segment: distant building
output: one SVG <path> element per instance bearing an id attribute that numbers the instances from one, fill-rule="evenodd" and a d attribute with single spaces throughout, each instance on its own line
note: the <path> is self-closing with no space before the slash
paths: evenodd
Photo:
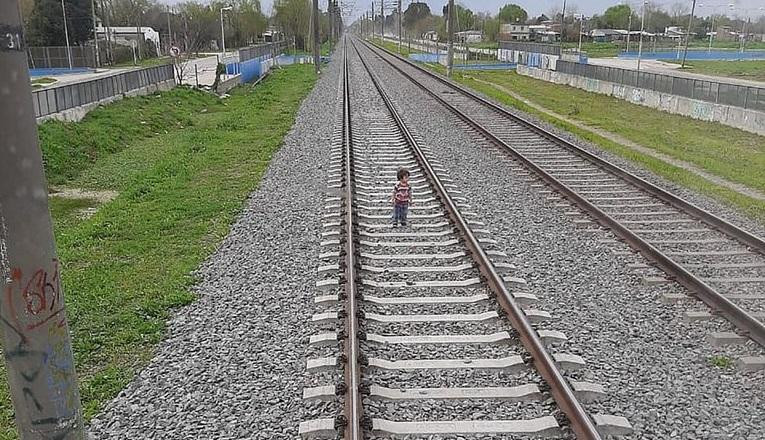
<path id="1" fill-rule="evenodd" d="M 138 40 L 147 41 L 151 41 L 154 45 L 156 49 L 156 53 L 160 54 L 160 34 L 150 27 L 110 27 L 109 32 L 111 36 L 111 40 L 121 45 L 132 46 L 134 42 Z M 96 32 L 99 39 L 107 39 L 107 30 L 102 26 L 96 26 Z"/>
<path id="2" fill-rule="evenodd" d="M 676 26 L 665 27 L 664 35 L 662 35 L 666 38 L 673 39 L 684 39 L 685 37 L 686 31 L 681 28 L 682 27 Z"/>
<path id="3" fill-rule="evenodd" d="M 505 41 L 526 41 L 530 40 L 531 36 L 530 25 L 515 23 L 517 24 L 502 24 L 500 30 L 500 40 Z"/>
<path id="4" fill-rule="evenodd" d="M 465 31 L 456 32 L 457 41 L 461 43 L 477 43 L 482 42 L 483 35 L 481 31 L 477 30 L 467 30 Z"/>
<path id="5" fill-rule="evenodd" d="M 530 39 L 536 42 L 550 43 L 560 40 L 560 33 L 551 26 L 543 24 L 529 26 L 530 34 Z"/>
<path id="6" fill-rule="evenodd" d="M 435 31 L 428 31 L 424 33 L 423 32 L 422 37 L 423 39 L 433 41 L 438 41 L 438 33 Z"/>
<path id="7" fill-rule="evenodd" d="M 604 43 L 608 42 L 621 41 L 625 39 L 628 33 L 626 30 L 616 29 L 594 29 L 589 32 L 588 36 L 592 39 L 593 42 Z"/>

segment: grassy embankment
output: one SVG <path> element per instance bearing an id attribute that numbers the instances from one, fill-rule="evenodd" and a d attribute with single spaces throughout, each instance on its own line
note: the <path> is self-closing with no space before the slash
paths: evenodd
<path id="1" fill-rule="evenodd" d="M 670 180 L 737 207 L 761 221 L 765 221 L 765 202 L 744 195 L 713 183 L 691 172 L 635 150 L 606 138 L 586 128 L 602 129 L 638 144 L 677 159 L 690 163 L 707 172 L 765 193 L 765 179 L 761 170 L 765 169 L 765 137 L 720 124 L 701 121 L 678 115 L 674 115 L 630 103 L 611 97 L 551 83 L 504 71 L 479 71 L 463 72 L 455 71 L 454 79 L 503 103 L 535 115 L 544 120 L 594 143 L 607 151 L 617 154 Z M 576 125 L 534 108 L 502 91 L 480 81 L 496 84 L 512 91 L 529 101 L 574 121 Z M 445 74 L 444 66 L 427 64 L 434 71 Z"/>
<path id="2" fill-rule="evenodd" d="M 765 202 L 749 197 L 712 183 L 695 174 L 612 141 L 584 128 L 574 125 L 535 109 L 499 90 L 476 80 L 487 81 L 504 87 L 545 108 L 587 126 L 603 129 L 641 145 L 694 165 L 710 173 L 765 193 L 765 179 L 761 170 L 765 169 L 765 137 L 720 124 L 701 121 L 678 115 L 674 115 L 630 103 L 611 97 L 526 77 L 513 72 L 456 72 L 456 80 L 501 102 L 538 116 L 544 120 L 573 133 L 656 173 L 670 180 L 706 194 L 740 208 L 761 221 L 765 221 Z"/>
<path id="3" fill-rule="evenodd" d="M 57 82 L 57 80 L 53 78 L 47 77 L 41 77 L 39 78 L 33 78 L 30 82 L 33 90 L 38 89 Z"/>
<path id="4" fill-rule="evenodd" d="M 68 187 L 115 191 L 120 195 L 103 205 L 93 217 L 82 219 L 78 210 L 94 206 L 95 200 L 50 199 L 59 254 L 64 266 L 63 280 L 85 415 L 91 417 L 130 381 L 137 370 L 147 363 L 162 336 L 172 309 L 195 300 L 189 289 L 194 282 L 191 272 L 210 254 L 225 235 L 245 199 L 256 186 L 291 125 L 300 102 L 312 88 L 315 78 L 310 65 L 275 70 L 272 76 L 254 88 L 247 86 L 237 89 L 225 100 L 193 90 L 180 89 L 148 97 L 126 99 L 92 112 L 80 123 L 47 122 L 39 128 L 50 181 Z M 17 439 L 4 369 L 0 370 L 0 440 Z"/>
<path id="5" fill-rule="evenodd" d="M 718 76 L 758 81 L 765 81 L 765 60 L 732 60 L 728 61 L 687 61 L 685 71 L 714 76 Z M 668 62 L 679 64 L 682 62 L 673 60 Z"/>

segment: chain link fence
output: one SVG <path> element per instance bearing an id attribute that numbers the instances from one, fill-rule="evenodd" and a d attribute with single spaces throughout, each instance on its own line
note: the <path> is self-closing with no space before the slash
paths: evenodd
<path id="1" fill-rule="evenodd" d="M 614 83 L 637 88 L 641 88 L 703 101 L 765 112 L 765 88 L 689 78 L 645 72 L 638 72 L 634 70 L 592 65 L 559 60 L 556 64 L 556 70 L 560 72 Z"/>
<path id="2" fill-rule="evenodd" d="M 239 61 L 244 62 L 256 58 L 262 57 L 267 55 L 272 58 L 278 56 L 287 46 L 287 42 L 283 40 L 278 42 L 266 43 L 259 44 L 245 48 L 239 50 Z"/>

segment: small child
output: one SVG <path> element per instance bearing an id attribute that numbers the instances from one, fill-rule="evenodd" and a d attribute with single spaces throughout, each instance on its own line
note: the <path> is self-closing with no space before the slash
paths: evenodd
<path id="1" fill-rule="evenodd" d="M 398 181 L 394 187 L 393 194 L 391 200 L 394 205 L 393 222 L 395 228 L 400 221 L 402 226 L 406 226 L 407 220 L 408 209 L 412 202 L 412 189 L 408 182 L 410 172 L 405 168 L 400 168 L 397 173 L 397 179 Z"/>

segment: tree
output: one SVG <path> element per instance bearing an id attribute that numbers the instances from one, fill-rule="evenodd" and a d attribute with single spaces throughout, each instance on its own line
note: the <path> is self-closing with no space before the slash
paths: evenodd
<path id="1" fill-rule="evenodd" d="M 528 19 L 528 15 L 527 11 L 520 6 L 516 4 L 507 4 L 501 8 L 497 17 L 501 23 L 525 23 Z"/>
<path id="2" fill-rule="evenodd" d="M 266 30 L 267 24 L 267 20 L 261 10 L 261 5 L 259 0 L 237 0 L 232 3 L 233 9 L 232 13 L 228 16 L 231 29 L 227 35 L 227 44 L 231 40 L 231 47 L 241 47 L 253 44 L 259 35 Z"/>
<path id="3" fill-rule="evenodd" d="M 64 39 L 64 26 L 62 9 L 60 0 L 36 0 L 33 10 L 28 20 L 29 28 L 26 37 L 30 46 L 61 46 Z M 92 27 L 91 0 L 65 0 L 66 16 L 70 43 L 75 45 L 83 43 L 92 38 Z"/>
<path id="4" fill-rule="evenodd" d="M 625 4 L 620 4 L 620 5 L 609 7 L 600 18 L 600 26 L 611 29 L 627 29 L 632 11 L 629 5 Z"/>
<path id="5" fill-rule="evenodd" d="M 676 24 L 680 24 L 681 19 L 687 16 L 690 12 L 690 6 L 684 3 L 680 2 L 676 2 L 671 6 L 670 13 Z"/>
<path id="6" fill-rule="evenodd" d="M 497 19 L 491 18 L 486 20 L 485 19 L 484 28 L 484 37 L 487 41 L 494 42 L 498 41 L 498 37 L 500 29 L 500 21 Z"/>
<path id="7" fill-rule="evenodd" d="M 310 0 L 275 0 L 273 5 L 274 13 L 274 21 L 282 30 L 287 36 L 295 38 L 296 46 L 302 49 L 307 49 L 308 36 L 310 25 L 312 6 Z"/>
<path id="8" fill-rule="evenodd" d="M 455 5 L 455 32 L 463 30 L 467 30 L 473 27 L 475 23 L 475 17 L 473 12 L 469 9 L 463 7 L 459 5 Z M 446 20 L 448 16 L 448 4 L 443 7 L 443 12 L 444 20 Z M 444 33 L 445 36 L 445 30 Z"/>
<path id="9" fill-rule="evenodd" d="M 427 18 L 431 15 L 431 11 L 429 7 L 426 3 L 412 2 L 403 13 L 403 17 L 402 26 L 409 30 L 414 30 L 418 22 Z"/>

